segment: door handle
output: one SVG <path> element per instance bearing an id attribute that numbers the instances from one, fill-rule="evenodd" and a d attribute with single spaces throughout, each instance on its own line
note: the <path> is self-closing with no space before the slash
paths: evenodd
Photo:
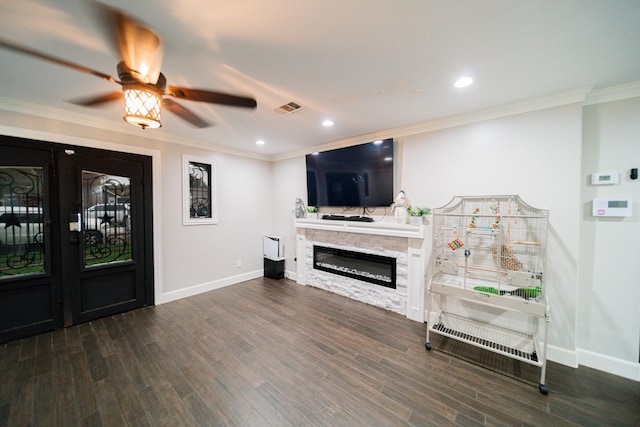
<path id="1" fill-rule="evenodd" d="M 75 232 L 71 232 L 68 239 L 70 244 L 74 245 L 78 245 L 80 241 L 80 232 L 74 231 Z"/>
<path id="2" fill-rule="evenodd" d="M 81 217 L 81 213 L 77 212 L 78 213 L 73 213 L 68 215 L 69 232 L 69 243 L 73 245 L 78 245 L 80 241 L 80 233 L 82 228 Z"/>

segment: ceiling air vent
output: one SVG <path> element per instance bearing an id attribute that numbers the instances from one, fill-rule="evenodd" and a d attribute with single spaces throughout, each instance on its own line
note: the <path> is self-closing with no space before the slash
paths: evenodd
<path id="1" fill-rule="evenodd" d="M 293 113 L 302 108 L 302 106 L 295 102 L 291 101 L 287 103 L 279 106 L 278 106 L 273 109 L 273 111 L 281 115 L 287 115 Z"/>

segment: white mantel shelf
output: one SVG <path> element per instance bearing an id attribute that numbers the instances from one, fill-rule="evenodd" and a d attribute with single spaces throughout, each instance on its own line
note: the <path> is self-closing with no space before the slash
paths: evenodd
<path id="1" fill-rule="evenodd" d="M 419 225 L 401 224 L 390 222 L 367 222 L 317 219 L 308 219 L 297 219 L 295 223 L 296 228 L 312 229 L 316 230 L 346 232 L 351 233 L 412 238 L 417 239 L 425 239 L 425 225 Z"/>

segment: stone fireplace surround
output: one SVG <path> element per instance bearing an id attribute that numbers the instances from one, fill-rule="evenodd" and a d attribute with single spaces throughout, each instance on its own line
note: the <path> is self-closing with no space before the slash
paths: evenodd
<path id="1" fill-rule="evenodd" d="M 431 225 L 414 225 L 385 222 L 376 222 L 372 223 L 315 219 L 298 219 L 295 224 L 297 232 L 297 270 L 296 279 L 299 284 L 312 286 L 401 314 L 415 321 L 424 322 L 425 318 L 424 291 L 431 241 Z M 396 289 L 382 287 L 377 285 L 319 270 L 313 268 L 313 245 L 322 246 L 396 258 Z"/>

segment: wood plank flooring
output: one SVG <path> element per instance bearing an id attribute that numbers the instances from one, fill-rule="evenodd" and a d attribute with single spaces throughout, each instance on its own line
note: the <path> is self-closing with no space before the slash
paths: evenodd
<path id="1" fill-rule="evenodd" d="M 286 280 L 277 281 L 261 278 L 163 305 L 145 308 L 0 346 L 0 426 L 224 426 L 450 426 L 489 426 L 640 425 L 640 383 L 586 368 L 572 369 L 550 362 L 547 372 L 548 396 L 537 391 L 538 369 L 532 374 L 516 361 L 501 362 L 517 380 L 449 355 L 437 349 L 471 353 L 476 350 L 455 348 L 443 339 L 428 353 L 424 347 L 426 326 L 393 313 Z"/>

